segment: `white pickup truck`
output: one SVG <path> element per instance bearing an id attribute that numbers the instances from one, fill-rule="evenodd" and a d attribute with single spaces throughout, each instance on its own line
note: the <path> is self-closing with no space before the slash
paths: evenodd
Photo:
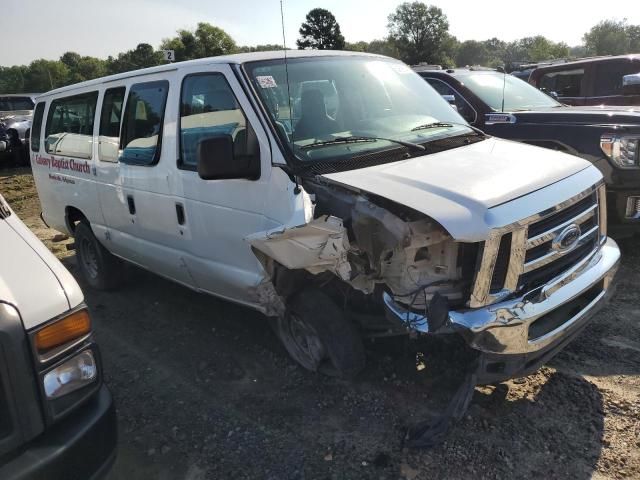
<path id="1" fill-rule="evenodd" d="M 31 161 L 46 223 L 75 237 L 80 266 L 90 285 L 110 289 L 122 282 L 123 262 L 133 263 L 196 290 L 256 308 L 275 319 L 276 331 L 293 358 L 310 370 L 350 376 L 364 366 L 362 335 L 408 334 L 459 335 L 482 355 L 477 378 L 491 382 L 533 370 L 568 342 L 604 302 L 621 254 L 606 232 L 605 190 L 599 170 L 577 157 L 493 138 L 469 126 L 432 88 L 403 63 L 386 57 L 350 52 L 289 51 L 253 53 L 196 60 L 115 75 L 48 92 L 37 99 L 31 138 Z"/>
<path id="2" fill-rule="evenodd" d="M 102 381 L 100 354 L 93 337 L 90 318 L 81 290 L 73 277 L 12 211 L 0 194 L 0 478 L 16 480 L 27 479 L 65 480 L 75 478 L 97 478 L 108 471 L 115 457 L 116 441 L 116 424 L 115 409 L 111 395 Z"/>

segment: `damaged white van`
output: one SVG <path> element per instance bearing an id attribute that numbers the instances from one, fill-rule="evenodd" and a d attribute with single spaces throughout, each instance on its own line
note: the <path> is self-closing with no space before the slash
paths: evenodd
<path id="1" fill-rule="evenodd" d="M 74 237 L 80 267 L 90 285 L 111 289 L 121 283 L 123 262 L 133 263 L 188 287 L 255 308 L 276 319 L 277 332 L 291 356 L 307 369 L 350 377 L 364 366 L 362 336 L 415 332 L 432 335 L 457 334 L 482 355 L 479 378 L 492 381 L 532 371 L 567 343 L 605 301 L 619 260 L 619 248 L 606 234 L 605 190 L 599 170 L 577 157 L 490 137 L 469 126 L 439 94 L 403 63 L 385 57 L 352 52 L 288 51 L 254 53 L 195 60 L 116 75 L 58 89 L 38 97 L 31 136 L 31 160 L 46 223 Z"/>

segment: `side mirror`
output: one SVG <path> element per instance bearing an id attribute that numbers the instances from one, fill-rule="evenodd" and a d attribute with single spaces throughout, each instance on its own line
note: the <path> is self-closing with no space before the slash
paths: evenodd
<path id="1" fill-rule="evenodd" d="M 443 99 L 447 101 L 454 110 L 458 111 L 457 105 L 456 104 L 456 100 L 454 95 L 444 94 L 442 95 L 441 95 Z"/>
<path id="2" fill-rule="evenodd" d="M 234 154 L 234 142 L 231 135 L 222 135 L 203 139 L 197 144 L 197 171 L 199 176 L 205 180 L 241 178 L 254 179 L 259 178 L 260 172 L 259 155 L 242 155 Z"/>
<path id="3" fill-rule="evenodd" d="M 622 91 L 623 95 L 633 95 L 640 94 L 640 73 L 635 74 L 625 75 L 622 78 Z"/>

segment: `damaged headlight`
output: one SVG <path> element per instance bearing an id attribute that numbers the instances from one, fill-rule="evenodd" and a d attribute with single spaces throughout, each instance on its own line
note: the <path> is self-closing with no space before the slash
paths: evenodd
<path id="1" fill-rule="evenodd" d="M 635 136 L 626 136 L 614 134 L 606 134 L 601 136 L 600 146 L 605 155 L 610 159 L 618 166 L 624 168 L 637 168 L 640 166 L 639 157 L 639 142 L 640 138 Z"/>

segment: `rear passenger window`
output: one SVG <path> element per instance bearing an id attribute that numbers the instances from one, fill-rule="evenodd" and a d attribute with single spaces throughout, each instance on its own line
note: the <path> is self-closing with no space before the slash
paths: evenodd
<path id="1" fill-rule="evenodd" d="M 257 143 L 253 130 L 247 127 L 247 122 L 243 112 L 223 74 L 212 73 L 186 76 L 182 85 L 180 115 L 180 168 L 195 170 L 197 165 L 197 146 L 204 139 L 224 135 L 228 135 L 232 137 L 234 144 L 234 157 L 257 155 Z"/>
<path id="2" fill-rule="evenodd" d="M 575 97 L 582 96 L 582 91 L 581 87 L 584 74 L 584 68 L 551 72 L 542 76 L 540 82 L 540 88 L 546 92 L 555 92 L 561 97 Z"/>
<path id="3" fill-rule="evenodd" d="M 40 150 L 42 121 L 43 119 L 45 104 L 44 102 L 41 102 L 36 105 L 33 116 L 32 128 L 31 130 L 30 147 L 33 152 L 39 152 Z"/>
<path id="4" fill-rule="evenodd" d="M 91 158 L 93 143 L 93 128 L 98 92 L 82 94 L 54 100 L 50 104 L 46 126 L 45 139 L 45 149 L 47 153 L 87 159 Z"/>
<path id="5" fill-rule="evenodd" d="M 633 74 L 640 72 L 640 62 L 628 61 L 605 62 L 595 63 L 594 94 L 592 95 L 597 96 L 622 95 L 622 78 L 624 75 Z"/>
<path id="6" fill-rule="evenodd" d="M 152 82 L 137 84 L 131 87 L 126 106 L 121 141 L 122 154 L 119 160 L 125 163 L 140 165 L 151 165 L 157 163 L 160 155 L 163 119 L 169 85 L 167 81 Z"/>
<path id="7" fill-rule="evenodd" d="M 104 96 L 101 113 L 99 131 L 99 159 L 103 161 L 116 162 L 118 159 L 120 140 L 120 128 L 126 87 L 119 87 L 107 89 Z"/>

